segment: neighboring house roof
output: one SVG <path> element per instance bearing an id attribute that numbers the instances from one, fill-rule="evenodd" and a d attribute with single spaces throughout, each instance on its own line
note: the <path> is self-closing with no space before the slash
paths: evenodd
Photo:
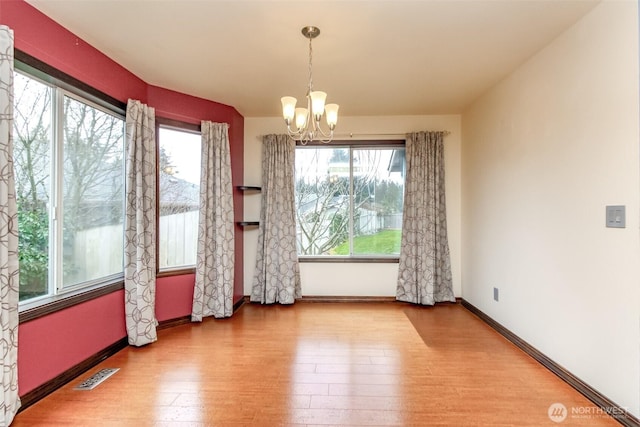
<path id="1" fill-rule="evenodd" d="M 394 150 L 390 159 L 389 164 L 387 168 L 388 172 L 399 172 L 404 176 L 405 153 L 405 149 L 398 150 Z"/>
<path id="2" fill-rule="evenodd" d="M 114 199 L 114 185 L 120 186 L 124 184 L 115 176 L 111 183 L 106 181 L 98 185 L 92 186 L 91 190 L 83 199 L 77 211 L 80 215 L 76 220 L 78 229 L 84 229 L 121 223 L 123 214 L 124 202 L 120 197 Z M 199 209 L 199 186 L 174 176 L 161 173 L 159 182 L 160 194 L 160 215 L 166 212 L 173 214 L 191 211 Z"/>
<path id="3" fill-rule="evenodd" d="M 159 185 L 162 190 L 160 193 L 160 204 L 163 205 L 185 206 L 199 207 L 199 185 L 194 184 L 169 174 L 161 173 Z"/>

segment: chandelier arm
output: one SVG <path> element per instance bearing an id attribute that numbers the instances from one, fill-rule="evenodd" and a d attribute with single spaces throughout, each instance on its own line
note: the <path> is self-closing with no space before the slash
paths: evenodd
<path id="1" fill-rule="evenodd" d="M 333 136 L 333 131 L 329 131 L 328 134 L 322 131 L 322 129 L 316 129 L 319 131 L 317 133 L 312 131 L 301 131 L 303 132 L 294 131 L 288 128 L 288 135 L 293 139 L 299 142 L 303 145 L 306 145 L 310 142 L 315 141 L 326 144 L 332 142 Z"/>
<path id="2" fill-rule="evenodd" d="M 329 130 L 327 133 L 321 126 L 313 124 L 311 129 L 306 128 L 300 131 L 292 130 L 290 126 L 287 127 L 288 133 L 293 139 L 299 140 L 306 143 L 315 140 L 324 143 L 330 143 L 333 137 L 333 131 Z"/>
<path id="3" fill-rule="evenodd" d="M 328 133 L 324 131 L 320 125 L 319 123 L 316 127 L 315 125 L 315 129 L 318 133 L 320 135 L 324 138 L 332 138 L 333 134 L 333 131 L 329 130 Z"/>

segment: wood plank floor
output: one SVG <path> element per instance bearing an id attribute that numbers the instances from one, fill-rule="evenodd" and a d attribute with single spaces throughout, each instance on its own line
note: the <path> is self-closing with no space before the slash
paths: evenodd
<path id="1" fill-rule="evenodd" d="M 206 319 L 202 324 L 187 324 L 160 331 L 158 342 L 143 348 L 126 348 L 74 381 L 17 415 L 13 426 L 307 426 L 384 426 L 393 425 L 416 426 L 614 426 L 619 424 L 609 417 L 596 414 L 579 418 L 571 411 L 595 411 L 593 404 L 498 334 L 460 305 L 450 304 L 427 308 L 398 303 L 298 303 L 293 306 L 267 306 L 245 305 L 229 320 Z M 107 367 L 121 369 L 91 392 L 72 389 L 98 370 Z M 551 421 L 547 411 L 553 403 L 563 403 L 569 416 L 560 424 Z"/>

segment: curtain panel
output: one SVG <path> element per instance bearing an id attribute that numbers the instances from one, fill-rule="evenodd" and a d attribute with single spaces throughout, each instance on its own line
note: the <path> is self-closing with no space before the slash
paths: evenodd
<path id="1" fill-rule="evenodd" d="M 432 305 L 438 302 L 448 301 L 455 302 L 452 284 L 449 247 L 447 233 L 444 158 L 444 132 L 415 132 L 406 135 L 406 170 L 401 245 L 396 299 L 422 305 Z"/>
<path id="2" fill-rule="evenodd" d="M 156 167 L 155 110 L 137 100 L 129 100 L 126 113 L 126 176 L 124 272 L 125 280 L 125 313 L 129 345 L 140 346 L 148 344 L 157 340 L 155 309 L 156 246 Z"/>
<path id="3" fill-rule="evenodd" d="M 18 326 L 19 276 L 18 253 L 18 233 L 17 212 L 13 160 L 13 73 L 14 55 L 13 32 L 8 26 L 0 25 L 0 207 L 0 329 L 0 345 L 2 369 L 1 375 L 2 387 L 2 399 L 0 403 L 2 421 L 0 425 L 10 425 L 21 405 L 18 393 L 17 360 L 18 352 Z"/>
<path id="4" fill-rule="evenodd" d="M 230 151 L 228 133 L 228 124 L 202 121 L 200 201 L 197 253 L 196 275 L 192 311 L 192 321 L 202 321 L 203 317 L 212 316 L 219 318 L 230 317 L 233 313 L 234 269 L 234 251 L 235 250 L 233 196 Z"/>
<path id="5" fill-rule="evenodd" d="M 294 182 L 295 160 L 295 142 L 287 135 L 272 135 L 264 135 L 262 153 L 262 184 L 260 225 L 255 273 L 250 301 L 265 304 L 277 303 L 284 304 L 293 304 L 297 298 L 301 298 L 301 285 L 296 242 L 296 224 Z"/>

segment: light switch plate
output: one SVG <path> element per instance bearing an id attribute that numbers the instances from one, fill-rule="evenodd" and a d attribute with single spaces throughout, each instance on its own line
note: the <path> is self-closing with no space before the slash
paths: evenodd
<path id="1" fill-rule="evenodd" d="M 615 228 L 625 228 L 626 224 L 625 215 L 625 205 L 616 205 L 614 206 L 606 206 L 606 227 Z"/>

